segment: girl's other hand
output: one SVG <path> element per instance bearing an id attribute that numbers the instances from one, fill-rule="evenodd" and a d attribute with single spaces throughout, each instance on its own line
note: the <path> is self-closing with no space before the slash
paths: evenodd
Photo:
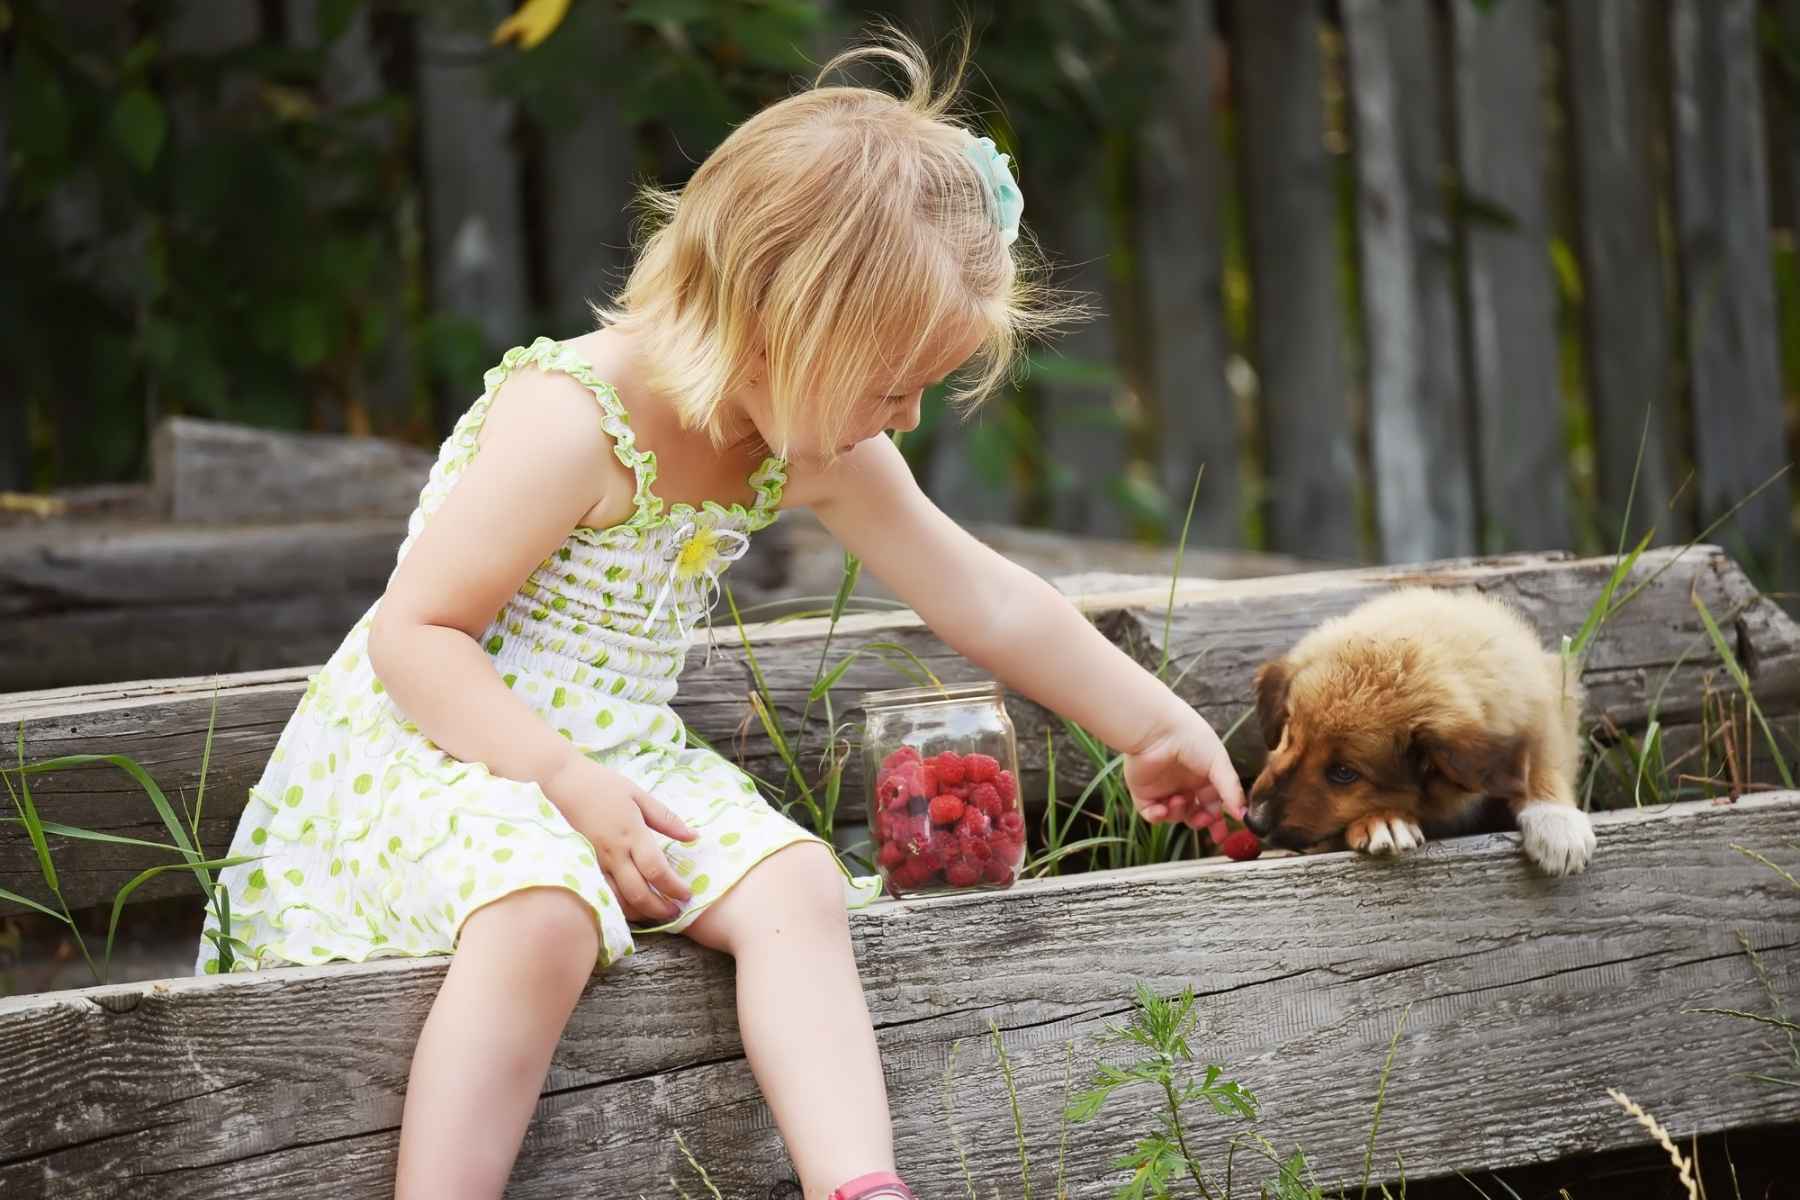
<path id="1" fill-rule="evenodd" d="M 699 836 L 668 808 L 620 773 L 577 754 L 541 787 L 574 828 L 592 843 L 600 866 L 628 918 L 635 921 L 668 921 L 677 917 L 692 893 L 673 869 L 652 831 L 685 843 Z"/>
<path id="2" fill-rule="evenodd" d="M 1202 717 L 1189 711 L 1189 718 L 1149 740 L 1140 751 L 1126 755 L 1123 777 L 1139 815 L 1149 823 L 1178 822 L 1197 830 L 1209 829 L 1218 842 L 1225 834 L 1224 813 L 1241 820 L 1245 809 L 1241 784 L 1229 757 L 1213 729 Z"/>

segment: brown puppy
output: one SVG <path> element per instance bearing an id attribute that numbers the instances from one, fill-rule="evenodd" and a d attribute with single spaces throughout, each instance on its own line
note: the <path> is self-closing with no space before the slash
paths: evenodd
<path id="1" fill-rule="evenodd" d="M 1341 839 L 1353 849 L 1373 854 L 1397 854 L 1423 843 L 1426 829 L 1438 835 L 1473 826 L 1489 798 L 1504 803 L 1522 833 L 1524 853 L 1552 876 L 1580 872 L 1596 845 L 1589 818 L 1576 806 L 1575 786 L 1581 750 L 1577 726 L 1582 700 L 1581 686 L 1556 654 L 1544 651 L 1533 628 L 1510 605 L 1476 593 L 1410 588 L 1384 594 L 1310 632 L 1284 658 L 1265 664 L 1257 676 L 1258 716 L 1271 754 L 1250 795 L 1247 825 L 1277 845 L 1300 849 Z"/>

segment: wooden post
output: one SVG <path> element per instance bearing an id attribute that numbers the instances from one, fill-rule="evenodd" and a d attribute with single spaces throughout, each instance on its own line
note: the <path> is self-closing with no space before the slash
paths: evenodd
<path id="1" fill-rule="evenodd" d="M 1335 164 L 1324 142 L 1323 61 L 1319 13 L 1313 3 L 1278 5 L 1242 0 L 1234 6 L 1233 84 L 1238 100 L 1238 132 L 1253 289 L 1255 355 L 1262 406 L 1269 545 L 1329 560 L 1354 561 L 1363 557 L 1355 501 L 1357 466 L 1350 425 L 1350 392 L 1345 360 L 1344 302 L 1340 293 Z"/>
<path id="2" fill-rule="evenodd" d="M 339 386 L 346 388 L 345 410 L 350 432 L 390 435 L 404 431 L 413 416 L 413 361 L 405 317 L 405 277 L 401 253 L 396 244 L 403 233 L 404 209 L 397 205 L 387 218 L 391 249 L 386 252 L 391 269 L 383 274 L 369 294 L 359 299 L 362 306 L 387 313 L 385 341 L 364 356 L 356 356 L 337 373 Z M 338 112 L 380 100 L 387 91 L 372 38 L 369 7 L 361 4 L 352 9 L 345 27 L 326 48 L 321 90 L 327 106 Z M 320 0 L 288 0 L 288 36 L 295 45 L 311 49 L 319 47 L 328 31 L 320 27 Z M 363 118 L 365 136 L 391 158 L 402 154 L 400 124 L 388 115 Z M 326 179 L 319 190 L 328 191 L 333 184 Z"/>
<path id="3" fill-rule="evenodd" d="M 616 94 L 592 96 L 579 122 L 569 129 L 551 131 L 544 159 L 544 220 L 548 243 L 546 254 L 553 337 L 570 337 L 594 328 L 589 302 L 610 299 L 623 284 L 630 264 L 630 203 L 638 171 L 636 132 L 622 117 Z"/>
<path id="4" fill-rule="evenodd" d="M 1239 419 L 1224 373 L 1228 350 L 1224 316 L 1221 206 L 1223 162 L 1213 118 L 1214 6 L 1210 0 L 1184 0 L 1174 5 L 1164 81 L 1138 140 L 1136 231 L 1148 350 L 1147 401 L 1157 416 L 1161 438 L 1160 481 L 1172 503 L 1181 504 L 1191 495 L 1197 471 L 1205 470 L 1189 536 L 1193 546 L 1238 546 L 1245 540 Z"/>
<path id="5" fill-rule="evenodd" d="M 1682 513 L 1669 511 L 1675 495 L 1677 420 L 1664 256 L 1658 224 L 1659 173 L 1656 168 L 1654 137 L 1658 108 L 1652 81 L 1650 42 L 1656 8 L 1634 0 L 1591 0 L 1563 6 L 1565 45 L 1564 95 L 1571 120 L 1572 165 L 1582 259 L 1587 381 L 1594 421 L 1596 468 L 1602 529 L 1620 528 L 1642 443 L 1644 449 L 1631 516 L 1634 531 L 1655 524 L 1667 539 L 1679 540 L 1689 529 Z"/>
<path id="6" fill-rule="evenodd" d="M 1344 0 L 1343 17 L 1349 45 L 1357 161 L 1364 322 L 1368 344 L 1373 481 L 1382 556 L 1391 561 L 1410 561 L 1475 552 L 1476 515 L 1469 414 L 1461 365 L 1452 226 L 1441 188 L 1445 157 L 1445 96 L 1435 13 L 1427 0 Z"/>
<path id="7" fill-rule="evenodd" d="M 1546 50 L 1541 6 L 1531 3 L 1477 4 L 1475 0 L 1454 0 L 1457 171 L 1463 192 L 1470 372 L 1476 415 L 1482 542 L 1488 550 L 1566 548 L 1573 540 L 1568 451 L 1564 433 L 1546 182 L 1548 152 L 1542 62 Z"/>
<path id="8" fill-rule="evenodd" d="M 490 95 L 485 78 L 486 39 L 478 33 L 449 25 L 444 17 L 431 10 L 417 18 L 419 120 L 432 301 L 440 313 L 465 319 L 480 330 L 486 355 L 529 341 L 526 257 L 522 220 L 520 167 L 514 140 L 515 105 Z M 452 420 L 479 390 L 480 379 L 448 381 L 438 399 L 440 424 Z M 479 10 L 498 23 L 509 6 L 483 0 Z"/>
<path id="9" fill-rule="evenodd" d="M 1740 502 L 1786 463 L 1779 337 L 1772 271 L 1755 0 L 1673 0 L 1671 27 L 1676 195 L 1700 521 L 1710 521 Z M 1718 538 L 1744 551 L 1768 577 L 1790 577 L 1795 565 L 1790 524 L 1791 479 L 1782 479 L 1748 504 Z"/>

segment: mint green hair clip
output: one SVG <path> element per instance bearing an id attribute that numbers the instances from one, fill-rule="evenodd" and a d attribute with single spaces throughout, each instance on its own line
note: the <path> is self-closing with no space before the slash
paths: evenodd
<path id="1" fill-rule="evenodd" d="M 1024 205 L 1023 196 L 1010 170 L 1008 154 L 999 153 L 992 138 L 969 135 L 965 145 L 965 153 L 975 165 L 993 205 L 993 210 L 1005 244 L 1011 245 L 1017 237 Z"/>

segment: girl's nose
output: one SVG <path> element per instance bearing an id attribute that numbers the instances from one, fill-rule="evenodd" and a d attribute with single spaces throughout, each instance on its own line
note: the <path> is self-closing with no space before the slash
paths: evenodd
<path id="1" fill-rule="evenodd" d="M 919 426 L 921 419 L 921 404 L 919 396 L 915 396 L 892 424 L 892 428 L 898 432 L 911 432 Z"/>

